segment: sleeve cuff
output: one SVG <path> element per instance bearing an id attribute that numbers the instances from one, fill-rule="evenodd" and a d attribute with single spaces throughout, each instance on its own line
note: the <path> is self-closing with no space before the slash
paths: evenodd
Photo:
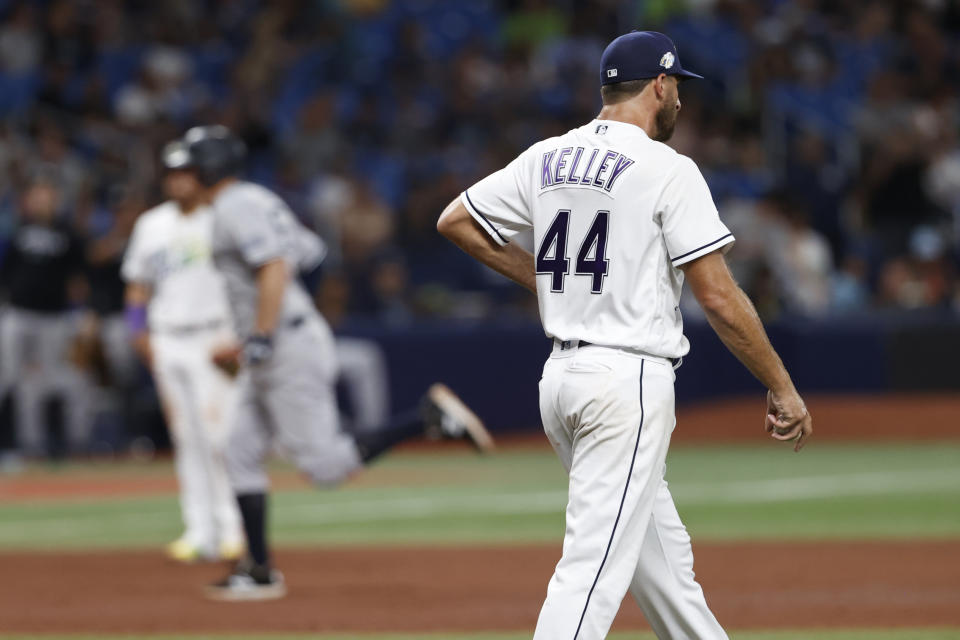
<path id="1" fill-rule="evenodd" d="M 276 243 L 267 243 L 261 238 L 254 238 L 239 246 L 239 252 L 244 263 L 251 268 L 258 268 L 275 260 L 288 258 L 283 248 Z M 294 247 L 294 252 L 298 251 L 298 247 Z"/>
<path id="2" fill-rule="evenodd" d="M 671 262 L 674 267 L 680 266 L 686 263 L 708 254 L 721 249 L 725 253 L 730 249 L 735 241 L 733 234 L 729 232 L 713 241 L 675 257 L 671 258 Z"/>
<path id="3" fill-rule="evenodd" d="M 144 272 L 133 267 L 123 266 L 120 273 L 121 279 L 126 283 L 148 283 L 152 280 Z"/>
<path id="4" fill-rule="evenodd" d="M 293 260 L 282 252 L 278 252 L 267 255 L 259 255 L 247 257 L 244 258 L 247 265 L 248 266 L 253 269 L 258 269 L 270 263 L 281 260 L 285 262 L 296 270 L 299 265 L 297 261 Z"/>
<path id="5" fill-rule="evenodd" d="M 491 237 L 496 242 L 501 246 L 506 246 L 509 242 L 494 225 L 473 203 L 466 189 L 461 195 L 460 200 L 470 214 Z"/>

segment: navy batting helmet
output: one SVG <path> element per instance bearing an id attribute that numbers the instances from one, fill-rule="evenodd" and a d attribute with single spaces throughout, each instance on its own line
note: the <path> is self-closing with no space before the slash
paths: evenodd
<path id="1" fill-rule="evenodd" d="M 206 186 L 210 186 L 227 177 L 237 175 L 242 169 L 246 153 L 246 146 L 229 128 L 220 125 L 194 127 L 188 130 L 180 141 L 172 143 L 164 149 L 163 162 L 168 169 L 190 169 L 195 170 L 200 181 Z"/>

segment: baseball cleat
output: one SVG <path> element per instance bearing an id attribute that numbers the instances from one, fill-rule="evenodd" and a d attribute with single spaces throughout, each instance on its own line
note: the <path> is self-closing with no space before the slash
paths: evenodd
<path id="1" fill-rule="evenodd" d="M 236 562 L 243 558 L 246 551 L 246 544 L 242 541 L 225 541 L 220 543 L 218 551 L 219 559 Z"/>
<path id="2" fill-rule="evenodd" d="M 261 601 L 278 599 L 286 596 L 286 588 L 283 576 L 279 571 L 273 569 L 268 565 L 257 565 L 247 558 L 238 562 L 233 571 L 222 580 L 206 587 L 205 595 L 212 600 L 233 602 L 248 601 Z"/>
<path id="3" fill-rule="evenodd" d="M 191 564 L 199 562 L 212 560 L 211 554 L 206 550 L 183 537 L 181 537 L 165 546 L 165 555 L 170 559 L 176 562 L 187 564 Z"/>
<path id="4" fill-rule="evenodd" d="M 434 420 L 443 436 L 456 439 L 463 438 L 469 439 L 474 446 L 481 452 L 485 453 L 493 451 L 495 447 L 494 440 L 480 419 L 457 395 L 444 384 L 436 383 L 428 389 L 426 399 L 436 415 Z"/>

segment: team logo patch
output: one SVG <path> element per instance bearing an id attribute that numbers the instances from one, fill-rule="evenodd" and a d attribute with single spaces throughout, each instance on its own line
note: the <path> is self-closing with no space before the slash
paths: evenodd
<path id="1" fill-rule="evenodd" d="M 675 55 L 671 52 L 667 52 L 661 57 L 659 65 L 669 70 L 673 65 L 675 60 Z"/>
<path id="2" fill-rule="evenodd" d="M 595 130 L 595 134 L 597 134 L 602 135 L 606 133 L 608 126 L 606 125 L 598 125 Z"/>
<path id="3" fill-rule="evenodd" d="M 612 77 L 616 77 L 618 74 L 618 70 L 617 68 L 613 68 L 608 70 L 607 71 L 607 77 L 612 78 Z"/>

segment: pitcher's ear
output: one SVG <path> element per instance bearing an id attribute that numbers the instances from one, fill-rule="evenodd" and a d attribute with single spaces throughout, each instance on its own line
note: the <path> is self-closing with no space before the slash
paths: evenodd
<path id="1" fill-rule="evenodd" d="M 658 99 L 662 99 L 666 94 L 666 74 L 660 73 L 654 81 L 654 87 L 656 95 Z"/>

